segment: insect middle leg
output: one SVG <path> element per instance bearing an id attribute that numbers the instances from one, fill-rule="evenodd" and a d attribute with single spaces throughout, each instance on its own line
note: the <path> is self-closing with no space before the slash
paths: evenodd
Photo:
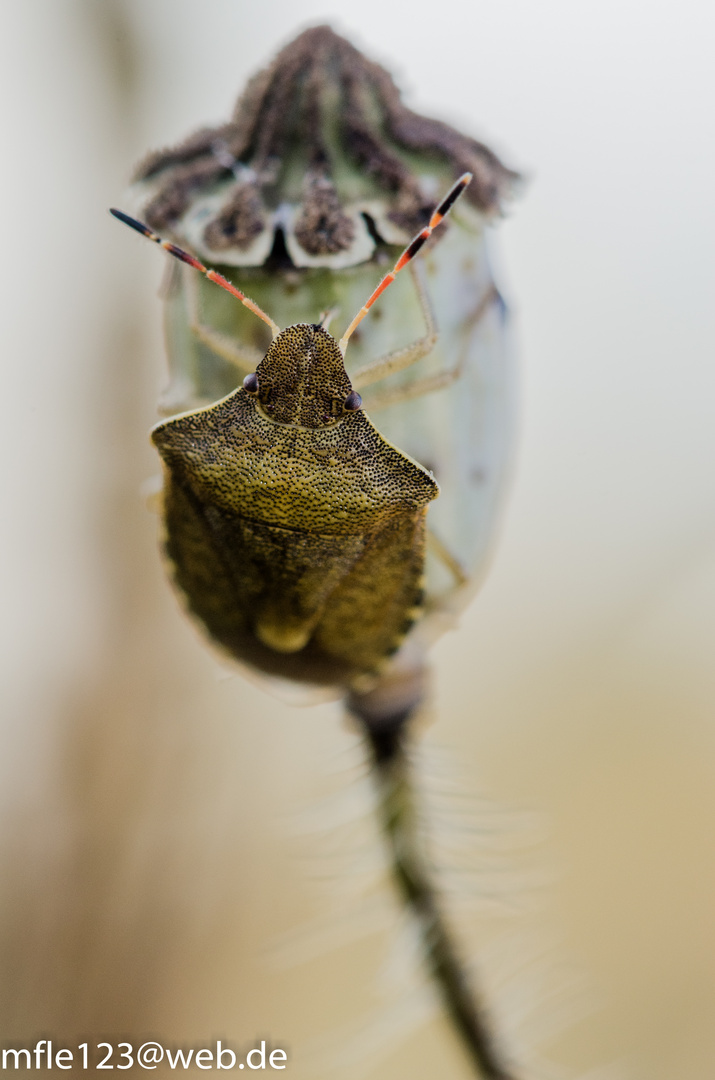
<path id="1" fill-rule="evenodd" d="M 459 379 L 464 369 L 468 352 L 468 340 L 461 351 L 458 361 L 453 368 L 422 377 L 404 385 L 389 388 L 369 396 L 364 406 L 370 411 L 377 410 L 428 394 L 448 386 Z M 465 329 L 467 332 L 473 330 L 485 316 L 494 303 L 503 307 L 503 300 L 495 285 L 491 284 L 467 322 Z M 408 365 L 404 364 L 393 370 L 401 370 Z M 426 323 L 427 321 L 427 309 L 423 308 Z M 418 346 L 423 339 L 414 344 Z"/>

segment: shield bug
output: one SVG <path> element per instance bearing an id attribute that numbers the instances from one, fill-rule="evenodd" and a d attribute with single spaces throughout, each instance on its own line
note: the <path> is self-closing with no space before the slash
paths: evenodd
<path id="1" fill-rule="evenodd" d="M 133 206 L 150 227 L 236 280 L 284 328 L 309 319 L 327 327 L 323 312 L 350 318 L 373 288 L 381 267 L 427 224 L 438 194 L 466 170 L 475 176 L 447 227 L 439 225 L 421 257 L 394 284 L 390 299 L 354 333 L 346 360 L 347 377 L 384 438 L 434 475 L 441 493 L 427 513 L 422 614 L 392 665 L 406 709 L 421 697 L 421 658 L 429 641 L 451 622 L 481 576 L 491 542 L 507 466 L 510 436 L 511 378 L 505 347 L 504 309 L 493 282 L 486 247 L 486 228 L 516 178 L 484 144 L 406 109 L 389 74 L 324 25 L 303 32 L 250 82 L 228 124 L 200 131 L 175 148 L 152 154 L 137 170 Z M 172 263 L 164 288 L 170 379 L 161 410 L 169 415 L 216 402 L 234 390 L 268 352 L 266 326 L 188 267 Z M 330 665 L 299 663 L 294 653 L 274 649 L 270 665 L 273 675 L 351 686 L 361 694 L 371 689 L 370 677 L 358 678 L 353 660 Z M 350 476 L 349 459 L 334 467 Z"/>
<path id="2" fill-rule="evenodd" d="M 396 651 L 421 610 L 426 509 L 440 491 L 431 473 L 386 441 L 361 409 L 362 400 L 347 375 L 343 361 L 349 340 L 376 300 L 414 258 L 472 179 L 467 173 L 453 187 L 353 319 L 338 343 L 321 324 L 300 323 L 282 330 L 234 285 L 179 247 L 160 238 L 146 226 L 116 209 L 112 214 L 233 295 L 272 328 L 273 340 L 264 358 L 236 391 L 214 405 L 194 410 L 160 424 L 152 434 L 166 469 L 164 496 L 167 552 L 178 587 L 213 639 L 236 657 L 270 674 L 276 673 L 301 681 L 353 686 L 360 677 L 377 675 L 386 657 Z M 365 385 L 411 363 L 414 354 L 377 358 L 361 375 Z"/>
<path id="3" fill-rule="evenodd" d="M 199 131 L 179 146 L 153 154 L 137 170 L 133 206 L 143 223 L 117 211 L 117 216 L 173 253 L 164 287 L 169 383 L 153 439 L 164 461 L 165 548 L 178 588 L 213 639 L 235 658 L 270 676 L 338 688 L 366 735 L 375 771 L 378 809 L 398 890 L 418 923 L 426 960 L 448 1013 L 481 1076 L 512 1080 L 446 922 L 418 832 L 406 736 L 408 721 L 424 696 L 424 654 L 433 635 L 449 625 L 483 571 L 509 460 L 511 378 L 505 347 L 505 312 L 487 259 L 486 230 L 516 178 L 484 144 L 406 109 L 389 74 L 324 25 L 303 32 L 249 83 L 228 124 Z M 347 319 L 358 311 L 339 342 L 327 331 L 331 318 Z M 390 299 L 362 318 L 389 284 Z M 441 220 L 463 192 L 448 223 Z"/>

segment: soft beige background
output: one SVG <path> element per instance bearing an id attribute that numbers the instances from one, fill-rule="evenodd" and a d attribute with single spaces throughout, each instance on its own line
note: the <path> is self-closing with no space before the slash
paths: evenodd
<path id="1" fill-rule="evenodd" d="M 412 104 L 475 132 L 532 176 L 530 188 L 496 238 L 506 291 L 513 299 L 522 368 L 521 433 L 513 491 L 491 577 L 461 626 L 436 649 L 437 714 L 426 740 L 460 762 L 463 790 L 539 814 L 544 839 L 528 856 L 546 882 L 534 904 L 513 884 L 512 990 L 504 996 L 504 1025 L 515 1024 L 525 1002 L 541 1016 L 533 1039 L 573 1077 L 613 1063 L 637 1080 L 711 1080 L 715 1073 L 715 664 L 715 357 L 712 102 L 715 17 L 703 0 L 507 0 L 451 6 L 269 0 L 37 0 L 0 7 L 3 403 L 2 442 L 2 890 L 0 1040 L 17 1046 L 41 1035 L 62 1042 L 156 1036 L 171 1041 L 272 1039 L 292 1053 L 287 1076 L 315 1078 L 306 1047 L 324 1032 L 396 1023 L 375 994 L 389 932 L 351 943 L 346 930 L 333 949 L 294 968 L 267 959 L 279 935 L 338 906 L 352 912 L 365 882 L 345 887 L 329 808 L 306 838 L 305 808 L 344 786 L 362 806 L 355 743 L 333 705 L 298 711 L 220 669 L 177 612 L 156 556 L 155 522 L 145 510 L 138 487 L 156 468 L 147 437 L 162 376 L 156 251 L 134 242 L 106 216 L 141 153 L 225 116 L 247 75 L 305 23 L 328 20 L 397 72 Z M 363 1065 L 374 1080 L 465 1075 L 447 1034 L 433 1022 Z M 549 1035 L 551 1002 L 527 960 L 540 945 L 582 976 L 592 1003 L 559 1036 Z M 356 847 L 371 862 L 368 826 Z M 464 898 L 481 886 L 465 873 Z M 479 871 L 477 842 L 465 861 Z"/>

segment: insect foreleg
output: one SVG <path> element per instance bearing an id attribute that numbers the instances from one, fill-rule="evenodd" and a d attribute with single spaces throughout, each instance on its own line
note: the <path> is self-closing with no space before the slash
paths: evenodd
<path id="1" fill-rule="evenodd" d="M 468 353 L 466 341 L 458 361 L 454 367 L 415 380 L 408 384 L 380 391 L 366 399 L 364 403 L 365 408 L 371 412 L 425 395 L 447 387 L 461 377 Z M 495 303 L 503 307 L 503 300 L 496 287 L 492 284 L 467 322 L 465 329 L 468 333 L 477 326 Z"/>
<path id="2" fill-rule="evenodd" d="M 254 372 L 264 353 L 250 346 L 240 344 L 228 335 L 222 333 L 205 324 L 202 320 L 200 298 L 200 278 L 188 268 L 182 267 L 187 298 L 189 322 L 189 328 L 196 338 L 216 355 L 235 366 L 242 376 Z"/>
<path id="3" fill-rule="evenodd" d="M 438 331 L 424 276 L 424 265 L 419 261 L 409 265 L 426 331 L 424 335 L 409 345 L 381 356 L 360 368 L 351 375 L 352 386 L 358 389 L 401 371 L 415 363 L 430 353 L 438 340 Z"/>

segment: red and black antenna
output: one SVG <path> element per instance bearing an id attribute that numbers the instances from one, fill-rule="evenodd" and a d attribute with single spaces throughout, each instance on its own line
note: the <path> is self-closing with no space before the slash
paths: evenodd
<path id="1" fill-rule="evenodd" d="M 414 259 L 434 230 L 450 210 L 472 179 L 472 173 L 465 173 L 454 185 L 433 213 L 427 226 L 413 238 L 397 261 L 392 271 L 385 276 L 352 321 L 339 343 L 340 350 L 344 354 L 350 337 L 376 300 L 394 280 L 397 274 Z M 251 300 L 222 275 L 206 267 L 196 258 L 181 248 L 155 234 L 148 226 L 115 208 L 109 211 L 118 219 L 158 245 L 178 259 L 202 273 L 209 279 L 233 295 L 270 327 L 274 337 L 281 331 L 276 323 Z"/>
<path id="2" fill-rule="evenodd" d="M 158 245 L 181 261 L 201 272 L 210 280 L 229 292 L 270 327 L 274 337 L 279 333 L 280 329 L 274 321 L 267 315 L 251 300 L 222 275 L 206 267 L 197 259 L 183 249 L 155 234 L 148 226 L 117 209 L 111 208 L 110 213 L 118 219 Z"/>
<path id="3" fill-rule="evenodd" d="M 377 299 L 394 280 L 397 274 L 412 261 L 430 236 L 433 231 L 450 210 L 472 179 L 472 174 L 468 172 L 460 177 L 433 213 L 427 226 L 413 238 L 397 261 L 392 271 L 385 276 L 364 305 L 353 319 L 339 343 L 339 347 L 344 356 L 349 338 Z"/>

